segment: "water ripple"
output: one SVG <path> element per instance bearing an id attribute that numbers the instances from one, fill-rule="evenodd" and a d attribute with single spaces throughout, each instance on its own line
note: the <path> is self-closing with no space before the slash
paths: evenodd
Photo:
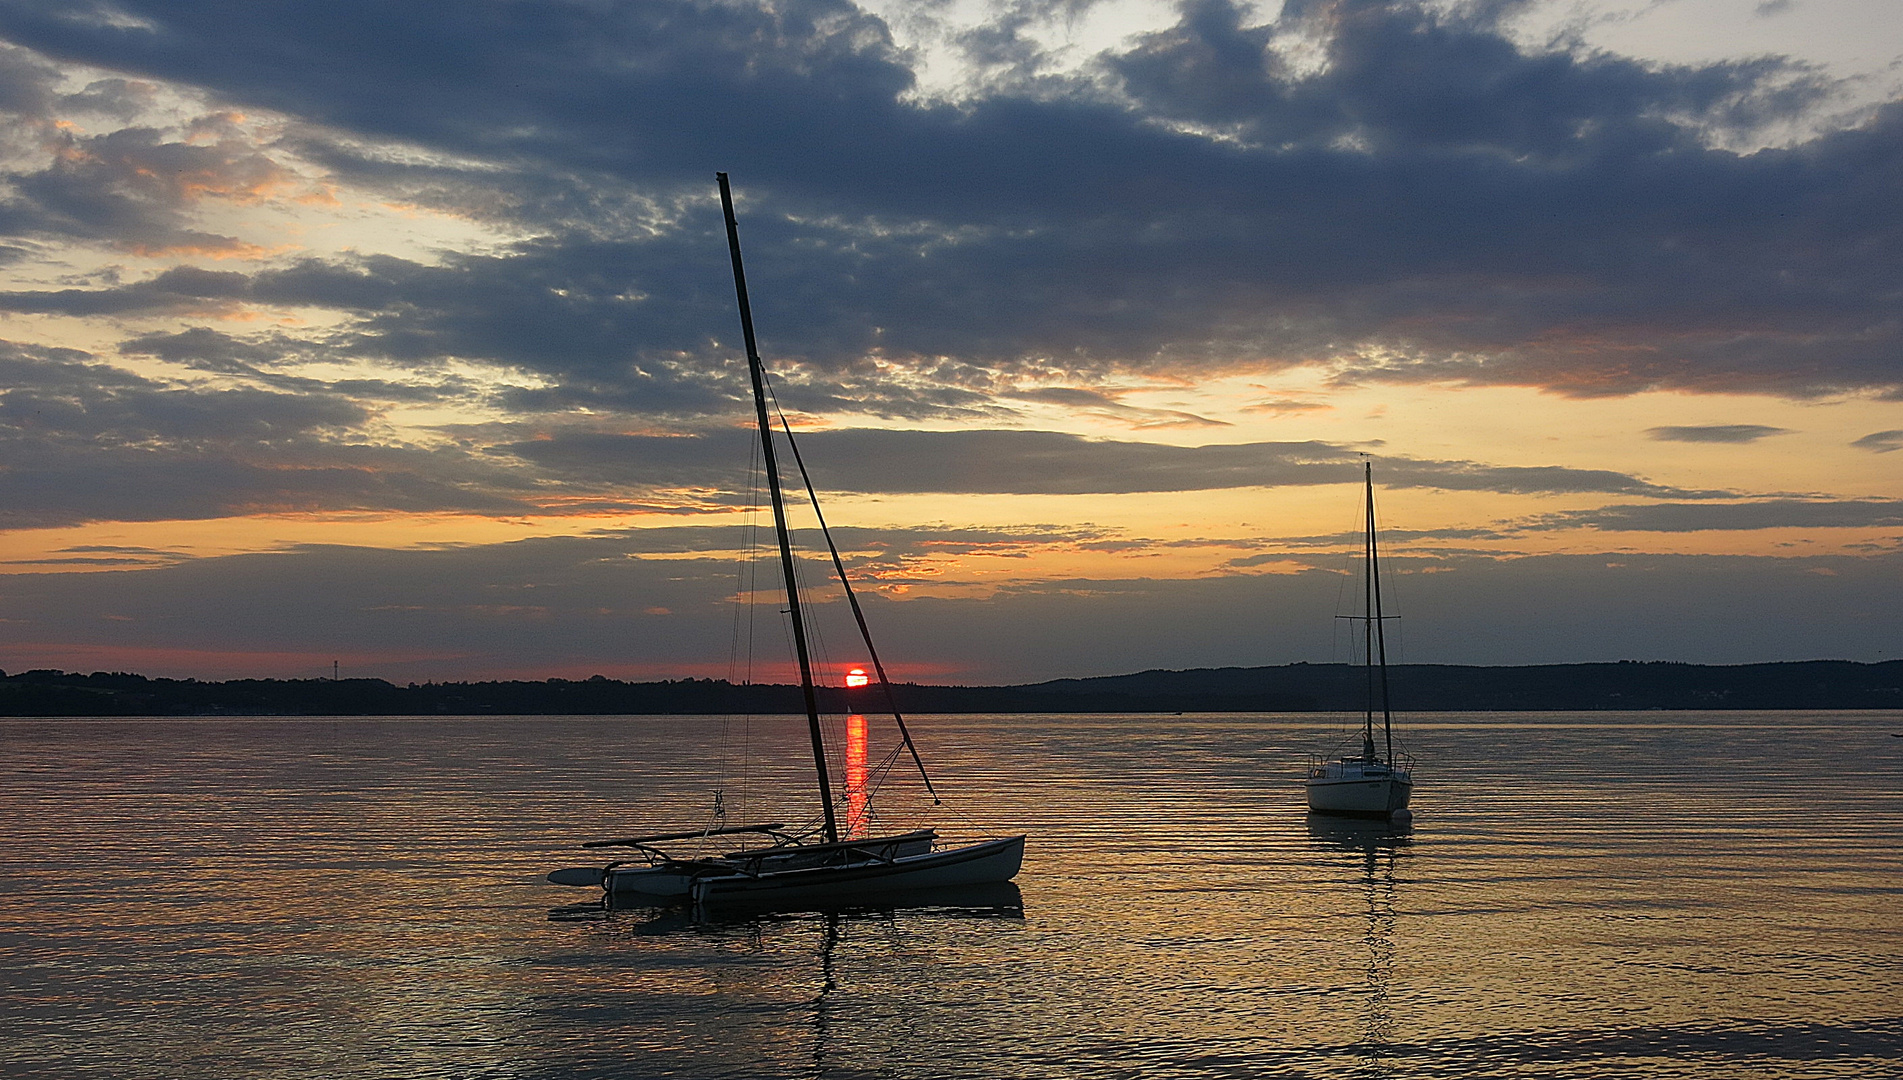
<path id="1" fill-rule="evenodd" d="M 0 977 L 7 991 L 0 1075 L 76 1077 L 917 1077 L 1837 1077 L 1883 1075 L 1903 1054 L 1903 902 L 1900 714 L 1646 714 L 1411 717 L 1404 734 L 1419 763 L 1415 826 L 1406 830 L 1307 819 L 1298 779 L 1306 753 L 1336 744 L 1340 722 L 1311 716 L 926 717 L 917 734 L 954 811 L 936 822 L 951 835 L 1032 834 L 1014 903 L 697 922 L 679 912 L 568 907 L 587 895 L 544 884 L 546 870 L 595 858 L 580 840 L 701 823 L 718 788 L 736 817 L 810 817 L 798 721 L 785 718 L 490 718 L 0 722 Z M 924 820 L 935 808 L 896 777 L 882 797 L 882 823 Z"/>

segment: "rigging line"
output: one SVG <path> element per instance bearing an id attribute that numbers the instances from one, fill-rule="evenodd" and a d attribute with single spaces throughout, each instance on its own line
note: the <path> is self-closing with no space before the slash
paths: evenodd
<path id="1" fill-rule="evenodd" d="M 746 547 L 743 568 L 746 582 L 745 603 L 747 618 L 747 634 L 745 675 L 750 686 L 757 662 L 757 603 L 759 586 L 759 536 L 760 484 L 761 478 L 758 446 L 749 445 L 748 501 L 745 517 L 745 533 Z"/>
<path id="2" fill-rule="evenodd" d="M 942 806 L 965 826 L 977 834 L 984 837 L 990 837 L 996 835 L 980 821 L 974 818 L 954 803 L 941 804 Z"/>
<path id="3" fill-rule="evenodd" d="M 837 666 L 831 652 L 825 625 L 816 619 L 802 618 L 802 628 L 813 663 L 815 685 L 819 687 L 822 676 L 818 674 L 834 670 Z M 793 578 L 785 587 L 797 592 L 801 612 L 809 612 L 820 602 L 812 599 L 817 591 L 810 581 L 806 560 L 796 555 L 793 561 Z M 771 374 L 762 369 L 761 373 L 772 412 L 784 419 L 773 390 Z M 833 718 L 833 727 L 828 729 L 828 756 L 835 756 L 843 732 Z M 789 520 L 787 524 L 789 543 L 796 530 Z M 788 497 L 786 505 L 791 507 L 797 498 Z M 782 619 L 782 632 L 787 632 L 786 620 Z M 821 723 L 828 722 L 828 714 L 822 714 Z M 782 615 L 790 615 L 790 609 L 783 609 Z"/>
<path id="4" fill-rule="evenodd" d="M 755 440 L 749 439 L 747 502 L 744 515 L 745 550 L 743 568 L 745 591 L 739 602 L 746 611 L 746 648 L 745 683 L 750 688 L 757 663 L 757 633 L 760 556 L 759 552 L 761 483 L 759 449 Z M 743 816 L 751 812 L 750 796 L 752 760 L 751 747 L 755 713 L 750 697 L 743 699 L 739 809 Z"/>
<path id="5" fill-rule="evenodd" d="M 898 759 L 903 749 L 902 745 L 887 752 L 877 766 L 869 767 L 869 774 L 878 776 L 881 781 L 883 781 L 885 773 L 889 772 L 892 766 Z"/>
<path id="6" fill-rule="evenodd" d="M 772 375 L 763 369 L 761 373 L 768 403 L 772 414 L 779 417 L 783 428 L 788 426 L 783 410 L 778 402 Z M 795 559 L 794 570 L 803 606 L 811 606 L 813 602 L 807 598 L 815 591 L 808 580 L 807 568 L 803 560 Z M 816 655 L 825 651 L 824 626 L 809 621 L 805 628 L 809 641 L 813 643 Z M 820 670 L 829 670 L 833 658 L 828 654 L 820 657 Z M 810 483 L 804 484 L 816 517 L 820 517 L 816 500 L 812 500 Z M 797 446 L 793 444 L 789 429 L 787 439 L 797 461 L 799 456 Z M 794 532 L 793 526 L 789 523 L 789 537 Z M 796 502 L 795 498 L 788 501 L 789 506 Z M 804 481 L 803 463 L 800 470 Z M 823 518 L 820 523 L 823 530 Z"/>
<path id="7" fill-rule="evenodd" d="M 936 802 L 939 798 L 897 705 L 896 700 L 855 591 L 852 587 L 841 557 L 820 509 L 815 490 L 785 416 L 781 411 L 780 418 L 787 441 L 836 571 L 879 681 L 888 706 L 898 726 L 904 746 L 910 753 L 928 792 Z"/>
<path id="8" fill-rule="evenodd" d="M 810 479 L 806 474 L 797 445 L 792 436 L 789 423 L 778 401 L 771 372 L 762 371 L 770 409 L 780 420 L 787 444 L 799 468 L 804 489 L 818 526 L 831 549 L 831 540 Z M 816 672 L 833 672 L 844 666 L 831 651 L 828 627 L 824 622 L 808 618 L 805 628 L 817 662 Z M 830 602 L 830 590 L 822 575 L 816 584 L 811 578 L 811 568 L 805 559 L 796 560 L 795 572 L 798 579 L 802 603 L 809 611 L 818 604 Z M 850 582 L 841 578 L 842 588 L 850 596 Z M 789 506 L 797 502 L 797 491 L 789 499 Z M 837 554 L 834 550 L 834 565 L 838 566 Z M 824 596 L 823 600 L 812 600 L 815 595 Z"/>
<path id="9" fill-rule="evenodd" d="M 901 746 L 890 751 L 877 766 L 868 769 L 868 773 L 871 778 L 864 791 L 866 805 L 869 811 L 873 806 L 879 793 L 890 774 L 892 766 L 896 761 L 903 747 Z"/>
<path id="10" fill-rule="evenodd" d="M 757 564 L 758 449 L 749 439 L 749 452 L 746 488 L 748 499 L 741 521 L 738 546 L 741 552 L 736 569 L 736 583 L 733 601 L 728 674 L 729 684 L 750 685 L 753 656 L 753 609 L 750 573 Z M 721 722 L 720 779 L 723 787 L 734 768 L 731 730 L 733 717 L 724 715 Z M 743 738 L 742 759 L 738 767 L 744 784 L 746 766 Z"/>

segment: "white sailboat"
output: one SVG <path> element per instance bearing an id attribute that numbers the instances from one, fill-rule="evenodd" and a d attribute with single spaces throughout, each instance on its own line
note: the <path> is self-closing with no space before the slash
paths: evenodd
<path id="1" fill-rule="evenodd" d="M 1412 789 L 1412 766 L 1395 759 L 1385 651 L 1384 622 L 1379 581 L 1378 548 L 1371 463 L 1364 463 L 1365 511 L 1363 614 L 1343 617 L 1362 623 L 1367 694 L 1359 755 L 1310 762 L 1306 783 L 1309 812 L 1360 817 L 1404 819 L 1412 816 L 1408 808 Z M 1381 705 L 1383 748 L 1377 748 L 1374 723 L 1376 699 Z"/>
<path id="2" fill-rule="evenodd" d="M 1007 882 L 1020 871 L 1026 836 L 1010 836 L 957 847 L 941 847 L 936 831 L 924 829 L 886 836 L 851 836 L 867 820 L 864 813 L 850 813 L 844 831 L 838 821 L 809 648 L 767 398 L 764 366 L 757 349 L 730 187 L 725 172 L 716 174 L 723 208 L 764 465 L 777 538 L 791 634 L 800 674 L 821 814 L 817 832 L 803 833 L 779 823 L 728 827 L 592 842 L 586 847 L 627 847 L 635 856 L 603 866 L 562 869 L 547 876 L 555 884 L 599 886 L 615 897 L 650 897 L 659 902 L 688 899 L 699 905 L 851 904 L 867 898 L 903 891 L 947 889 Z M 824 520 L 789 426 L 781 425 L 887 704 L 928 792 L 937 796 L 901 715 L 859 603 Z M 706 856 L 680 856 L 658 845 L 755 835 L 772 842 Z"/>

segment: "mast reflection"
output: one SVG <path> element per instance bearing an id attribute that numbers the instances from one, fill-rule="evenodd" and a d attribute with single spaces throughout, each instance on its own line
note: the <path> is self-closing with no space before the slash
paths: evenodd
<path id="1" fill-rule="evenodd" d="M 821 983 L 812 1005 L 814 1034 L 812 1050 L 814 1077 L 821 1077 L 827 1074 L 827 1059 L 830 1049 L 832 1020 L 830 1014 L 831 999 L 837 988 L 834 954 L 840 937 L 840 917 L 836 912 L 823 915 L 823 933 L 820 947 Z"/>
<path id="2" fill-rule="evenodd" d="M 1322 851 L 1353 856 L 1343 862 L 1358 871 L 1358 885 L 1366 920 L 1363 940 L 1366 950 L 1363 1037 L 1357 1049 L 1367 1075 L 1375 1077 L 1393 1076 L 1395 1063 L 1390 1059 L 1396 1035 L 1390 1000 L 1395 966 L 1395 901 L 1397 861 L 1411 843 L 1411 827 L 1406 823 L 1336 818 L 1312 813 L 1308 819 L 1309 832 Z"/>

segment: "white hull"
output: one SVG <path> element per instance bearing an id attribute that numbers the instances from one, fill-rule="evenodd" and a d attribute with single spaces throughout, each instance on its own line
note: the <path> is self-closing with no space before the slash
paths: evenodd
<path id="1" fill-rule="evenodd" d="M 1405 770 L 1364 770 L 1358 763 L 1339 762 L 1313 769 L 1307 782 L 1308 804 L 1310 812 L 1371 817 L 1388 817 L 1397 811 L 1407 809 L 1411 795 L 1411 775 Z"/>
<path id="2" fill-rule="evenodd" d="M 701 877 L 693 883 L 693 900 L 700 904 L 739 904 L 772 905 L 812 902 L 848 903 L 889 892 L 969 886 L 1010 881 L 1021 869 L 1025 837 L 1018 836 L 957 849 L 839 865 Z"/>
<path id="3" fill-rule="evenodd" d="M 682 900 L 690 895 L 693 878 L 690 874 L 671 870 L 664 867 L 628 867 L 611 869 L 604 873 L 602 887 L 609 893 L 624 897 L 649 897 L 658 900 Z"/>

